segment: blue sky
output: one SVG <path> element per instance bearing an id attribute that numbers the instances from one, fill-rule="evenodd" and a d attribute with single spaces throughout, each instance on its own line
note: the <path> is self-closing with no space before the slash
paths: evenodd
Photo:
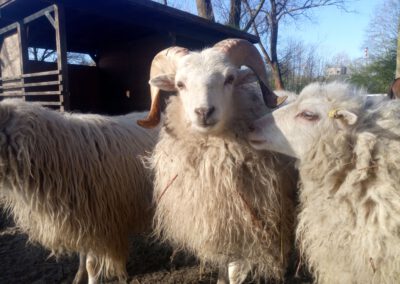
<path id="1" fill-rule="evenodd" d="M 382 6 L 385 0 L 348 0 L 346 6 L 348 12 L 343 11 L 333 6 L 322 7 L 314 9 L 309 14 L 311 20 L 304 18 L 294 23 L 289 21 L 281 24 L 279 32 L 281 47 L 285 40 L 291 38 L 303 41 L 306 44 L 317 46 L 319 54 L 329 60 L 337 54 L 347 54 L 350 59 L 356 59 L 364 56 L 366 30 L 375 10 L 378 6 Z M 195 0 L 186 0 L 182 1 L 172 0 L 168 0 L 169 5 L 196 14 L 197 12 L 195 4 Z M 158 2 L 163 2 L 160 0 L 155 0 Z"/>
<path id="2" fill-rule="evenodd" d="M 316 44 L 320 49 L 319 51 L 328 58 L 339 53 L 347 53 L 351 59 L 358 58 L 364 56 L 364 41 L 366 34 L 366 30 L 376 7 L 384 2 L 381 0 L 359 0 L 349 2 L 347 6 L 348 10 L 353 11 L 349 13 L 338 9 L 334 7 L 325 7 L 316 9 L 311 15 L 311 20 L 305 19 L 296 24 L 288 23 L 281 27 L 280 33 L 282 38 L 291 37 L 298 39 L 310 44 Z"/>

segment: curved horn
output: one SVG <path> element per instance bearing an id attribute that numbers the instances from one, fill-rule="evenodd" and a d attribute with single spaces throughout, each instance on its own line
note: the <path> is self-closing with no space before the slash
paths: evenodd
<path id="1" fill-rule="evenodd" d="M 264 101 L 268 107 L 273 108 L 280 105 L 286 100 L 287 96 L 280 97 L 276 96 L 268 87 L 267 73 L 264 66 L 264 62 L 259 52 L 256 47 L 247 40 L 239 39 L 228 39 L 221 41 L 214 45 L 214 48 L 218 49 L 227 54 L 232 63 L 240 68 L 243 64 L 253 70 L 257 77 L 259 81 Z"/>
<path id="2" fill-rule="evenodd" d="M 150 73 L 150 79 L 163 74 L 175 74 L 176 70 L 177 64 L 178 59 L 188 54 L 189 50 L 185 48 L 175 46 L 163 50 L 158 53 L 154 58 L 151 64 Z M 160 99 L 160 89 L 154 86 L 150 86 L 151 101 L 151 105 L 150 110 L 148 116 L 144 119 L 136 121 L 139 125 L 145 128 L 152 128 L 156 127 L 159 123 L 161 114 Z"/>

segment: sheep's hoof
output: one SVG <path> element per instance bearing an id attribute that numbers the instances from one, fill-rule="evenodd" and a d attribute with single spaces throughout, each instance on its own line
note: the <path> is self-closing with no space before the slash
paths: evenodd
<path id="1" fill-rule="evenodd" d="M 88 282 L 88 274 L 86 270 L 86 269 L 82 270 L 78 270 L 72 283 L 73 284 L 87 284 Z"/>

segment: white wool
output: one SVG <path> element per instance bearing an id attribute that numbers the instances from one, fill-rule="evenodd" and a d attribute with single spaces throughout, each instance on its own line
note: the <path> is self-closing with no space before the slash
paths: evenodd
<path id="1" fill-rule="evenodd" d="M 139 157 L 152 150 L 157 136 L 157 130 L 149 131 L 136 126 L 136 120 L 144 114 L 134 113 L 123 116 L 112 117 L 89 114 L 71 114 L 52 111 L 35 104 L 13 99 L 0 102 L 0 197 L 22 231 L 28 234 L 30 241 L 37 242 L 56 254 L 73 252 L 90 253 L 95 256 L 103 269 L 102 273 L 106 276 L 115 275 L 122 279 L 125 275 L 125 262 L 128 255 L 128 234 L 148 230 L 152 214 L 150 209 L 152 193 L 151 180 Z"/>
<path id="2" fill-rule="evenodd" d="M 233 96 L 234 101 L 230 119 L 225 125 L 224 129 L 216 134 L 206 134 L 194 132 L 185 120 L 185 114 L 180 97 L 171 97 L 166 112 L 164 125 L 160 134 L 160 139 L 149 159 L 149 165 L 155 172 L 155 189 L 154 200 L 156 204 L 155 223 L 156 233 L 165 240 L 172 242 L 175 246 L 191 251 L 203 261 L 223 266 L 230 262 L 241 260 L 250 265 L 257 274 L 270 278 L 282 279 L 285 271 L 292 244 L 293 216 L 294 209 L 292 196 L 295 182 L 295 178 L 292 171 L 291 162 L 278 155 L 257 152 L 250 147 L 245 139 L 249 122 L 263 114 L 267 111 L 258 90 L 247 85 L 235 88 Z"/>

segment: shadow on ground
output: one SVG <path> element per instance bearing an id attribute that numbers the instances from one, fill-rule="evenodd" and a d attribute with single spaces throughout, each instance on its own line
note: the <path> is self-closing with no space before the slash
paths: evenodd
<path id="1" fill-rule="evenodd" d="M 12 221 L 3 215 L 0 209 L 0 283 L 71 283 L 78 268 L 79 258 L 75 255 L 55 259 L 55 257 L 49 257 L 49 252 L 37 245 L 27 243 L 27 236 L 19 233 L 13 225 Z M 196 283 L 216 283 L 217 279 L 217 272 L 210 267 L 206 266 L 200 266 L 196 259 L 181 252 L 177 253 L 171 261 L 173 251 L 169 246 L 151 241 L 142 236 L 138 236 L 131 239 L 130 257 L 127 266 L 129 276 L 129 283 L 134 284 L 167 283 L 183 283 L 187 284 Z M 295 260 L 288 271 L 285 283 L 295 284 L 306 283 L 310 283 L 310 277 L 304 273 L 299 277 L 294 277 L 296 264 Z M 249 279 L 248 283 L 252 283 Z"/>

